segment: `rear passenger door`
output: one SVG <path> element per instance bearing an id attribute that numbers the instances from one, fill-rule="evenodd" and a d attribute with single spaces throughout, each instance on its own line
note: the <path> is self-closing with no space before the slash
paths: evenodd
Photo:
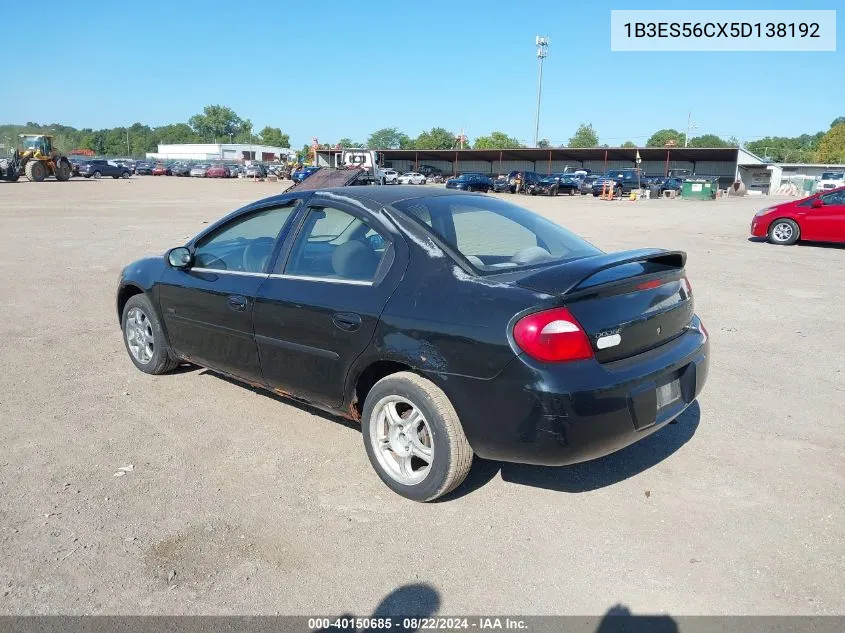
<path id="1" fill-rule="evenodd" d="M 339 407 L 343 401 L 345 380 L 352 364 L 370 343 L 382 310 L 402 277 L 408 260 L 407 246 L 392 224 L 381 216 L 369 214 L 358 206 L 318 195 L 314 195 L 300 217 L 298 230 L 289 237 L 271 275 L 259 288 L 256 296 L 253 323 L 264 378 L 273 389 L 331 407 Z"/>

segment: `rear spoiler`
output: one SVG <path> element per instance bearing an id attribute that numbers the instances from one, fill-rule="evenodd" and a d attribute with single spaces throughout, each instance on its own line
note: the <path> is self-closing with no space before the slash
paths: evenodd
<path id="1" fill-rule="evenodd" d="M 619 266 L 635 263 L 652 263 L 666 265 L 681 270 L 685 265 L 687 256 L 684 251 L 669 251 L 661 249 L 637 249 L 632 250 L 586 257 L 546 268 L 520 279 L 517 284 L 521 286 L 547 292 L 547 288 L 554 287 L 557 295 L 565 295 L 577 289 L 583 282 L 602 271 Z"/>

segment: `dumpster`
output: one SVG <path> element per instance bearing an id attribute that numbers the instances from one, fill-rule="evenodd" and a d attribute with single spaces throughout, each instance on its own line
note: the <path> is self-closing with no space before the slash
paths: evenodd
<path id="1" fill-rule="evenodd" d="M 681 194 L 684 199 L 699 200 L 710 200 L 715 199 L 718 189 L 718 178 L 714 177 L 709 177 L 693 176 L 685 178 L 682 184 Z"/>

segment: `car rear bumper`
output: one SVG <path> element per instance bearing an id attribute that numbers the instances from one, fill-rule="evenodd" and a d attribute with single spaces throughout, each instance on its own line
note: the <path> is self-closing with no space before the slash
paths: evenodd
<path id="1" fill-rule="evenodd" d="M 601 457 L 643 439 L 675 419 L 694 402 L 706 382 L 709 366 L 709 340 L 698 328 L 700 322 L 696 316 L 691 328 L 674 340 L 658 348 L 629 359 L 602 364 L 593 360 L 562 364 L 542 364 L 520 355 L 494 379 L 486 380 L 450 376 L 441 385 L 454 404 L 472 448 L 480 457 L 505 461 L 553 466 L 576 463 Z M 675 380 L 680 384 L 680 398 L 660 408 L 656 405 L 658 387 Z"/>

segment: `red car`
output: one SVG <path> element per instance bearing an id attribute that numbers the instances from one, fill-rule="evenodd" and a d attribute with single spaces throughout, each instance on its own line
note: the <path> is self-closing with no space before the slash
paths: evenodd
<path id="1" fill-rule="evenodd" d="M 800 200 L 786 202 L 765 208 L 755 214 L 751 226 L 751 235 L 757 237 L 766 237 L 771 244 L 791 245 L 800 240 L 826 242 L 845 242 L 845 186 L 837 189 L 821 192 Z"/>
<path id="2" fill-rule="evenodd" d="M 206 173 L 206 177 L 211 178 L 227 178 L 230 176 L 229 169 L 225 166 L 219 165 L 209 167 Z"/>
<path id="3" fill-rule="evenodd" d="M 162 175 L 171 176 L 171 169 L 167 166 L 163 164 L 157 164 L 152 171 L 152 175 L 157 176 Z"/>

